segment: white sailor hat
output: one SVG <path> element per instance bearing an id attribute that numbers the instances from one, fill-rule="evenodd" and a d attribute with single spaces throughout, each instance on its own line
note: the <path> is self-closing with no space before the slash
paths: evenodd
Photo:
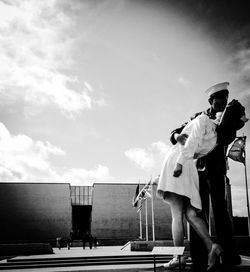
<path id="1" fill-rule="evenodd" d="M 223 82 L 212 86 L 205 91 L 205 93 L 209 96 L 207 97 L 212 97 L 210 96 L 220 91 L 224 90 L 228 90 L 229 82 Z"/>

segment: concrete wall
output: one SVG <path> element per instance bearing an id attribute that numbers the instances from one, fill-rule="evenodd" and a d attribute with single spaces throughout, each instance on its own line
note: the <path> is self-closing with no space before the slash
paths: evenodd
<path id="1" fill-rule="evenodd" d="M 35 183 L 0 183 L 0 242 L 19 241 L 42 241 L 54 239 L 58 236 L 67 237 L 72 227 L 72 210 L 70 198 L 70 188 L 69 184 Z M 137 184 L 94 184 L 91 229 L 92 234 L 100 239 L 129 240 L 133 240 L 138 238 L 140 234 L 140 227 L 139 213 L 137 213 L 137 208 L 132 207 L 132 200 L 135 194 Z M 156 197 L 154 193 L 155 234 L 157 240 L 171 239 L 171 215 L 168 205 Z M 149 239 L 152 240 L 151 199 L 148 199 L 148 221 Z M 143 238 L 146 238 L 145 202 L 142 210 Z M 156 187 L 154 186 L 155 193 Z"/>
<path id="2" fill-rule="evenodd" d="M 101 239 L 123 239 L 132 240 L 138 238 L 140 233 L 139 226 L 139 213 L 137 213 L 137 208 L 132 208 L 132 200 L 135 194 L 137 184 L 94 184 L 93 198 L 92 221 L 91 228 L 93 235 L 94 235 Z M 155 197 L 155 192 L 154 195 L 155 230 L 156 239 L 171 239 L 171 215 L 168 205 L 161 200 Z M 152 239 L 151 208 L 151 201 L 149 198 L 148 203 L 148 215 L 149 235 L 149 239 Z M 145 239 L 145 204 L 142 210 L 143 232 L 143 236 Z M 156 186 L 154 186 L 154 191 L 156 190 Z"/>
<path id="3" fill-rule="evenodd" d="M 71 229 L 72 217 L 71 213 L 70 190 L 69 184 L 21 183 L 0 183 L 0 216 L 1 220 L 0 227 L 0 241 L 16 241 L 20 240 L 31 241 L 40 241 L 54 239 L 59 236 L 67 237 Z"/>

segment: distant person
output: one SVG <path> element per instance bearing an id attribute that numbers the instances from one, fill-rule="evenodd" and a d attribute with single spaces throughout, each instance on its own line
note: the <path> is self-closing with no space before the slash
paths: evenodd
<path id="1" fill-rule="evenodd" d="M 62 237 L 57 237 L 56 240 L 56 247 L 60 250 L 61 250 L 62 244 Z"/>
<path id="2" fill-rule="evenodd" d="M 71 230 L 68 238 L 67 239 L 67 247 L 69 251 L 71 246 L 72 246 L 73 240 L 73 230 Z"/>
<path id="3" fill-rule="evenodd" d="M 86 240 L 87 236 L 86 238 L 86 234 L 87 233 L 83 232 L 82 237 L 82 246 L 84 250 L 85 248 Z"/>
<path id="4" fill-rule="evenodd" d="M 81 239 L 82 237 L 82 236 L 79 229 L 77 230 L 76 231 L 76 239 Z"/>
<path id="5" fill-rule="evenodd" d="M 87 232 L 86 235 L 86 240 L 89 244 L 89 248 L 92 249 L 93 241 L 93 237 L 90 232 Z"/>
<path id="6" fill-rule="evenodd" d="M 94 237 L 93 238 L 93 242 L 94 248 L 98 248 L 97 247 L 99 244 L 99 242 L 96 236 Z"/>

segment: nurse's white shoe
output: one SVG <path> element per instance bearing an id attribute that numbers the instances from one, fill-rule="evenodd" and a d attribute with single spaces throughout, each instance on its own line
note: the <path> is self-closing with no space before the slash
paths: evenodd
<path id="1" fill-rule="evenodd" d="M 166 263 L 162 266 L 166 269 L 171 270 L 176 268 L 180 266 L 178 265 L 181 265 L 181 268 L 184 269 L 185 269 L 186 262 L 186 258 L 183 256 L 180 257 L 180 262 L 178 257 L 175 257 L 167 263 Z"/>

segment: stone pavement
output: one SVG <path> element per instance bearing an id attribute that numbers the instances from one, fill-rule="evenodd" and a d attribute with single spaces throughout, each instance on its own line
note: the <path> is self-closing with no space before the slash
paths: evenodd
<path id="1" fill-rule="evenodd" d="M 30 261 L 39 259 L 44 261 L 57 258 L 62 259 L 82 257 L 113 256 L 130 256 L 145 255 L 145 260 L 148 256 L 152 257 L 151 252 L 139 251 L 130 251 L 130 248 L 126 248 L 123 250 L 121 250 L 121 246 L 108 246 L 104 247 L 99 247 L 91 250 L 87 247 L 83 251 L 82 247 L 74 247 L 69 250 L 67 248 L 63 248 L 60 250 L 56 248 L 53 248 L 54 254 L 46 255 L 41 255 L 25 256 L 13 258 L 13 260 L 30 260 Z M 152 261 L 152 263 L 145 263 L 106 265 L 77 266 L 57 267 L 38 268 L 24 269 L 1 269 L 1 271 L 23 272 L 21 271 L 34 272 L 38 271 L 41 272 L 45 272 L 76 271 L 90 271 L 95 272 L 100 271 L 139 272 L 144 272 L 152 271 L 161 272 L 165 271 L 161 264 L 156 264 L 156 269 L 154 269 L 154 265 Z M 250 271 L 250 257 L 246 257 L 242 256 L 242 265 L 238 267 L 233 271 L 228 271 L 226 272 L 242 271 L 240 272 Z M 190 271 L 190 265 L 188 265 L 185 271 Z M 2 260 L 0 264 L 6 263 L 6 260 Z M 174 271 L 179 271 L 178 269 Z"/>

